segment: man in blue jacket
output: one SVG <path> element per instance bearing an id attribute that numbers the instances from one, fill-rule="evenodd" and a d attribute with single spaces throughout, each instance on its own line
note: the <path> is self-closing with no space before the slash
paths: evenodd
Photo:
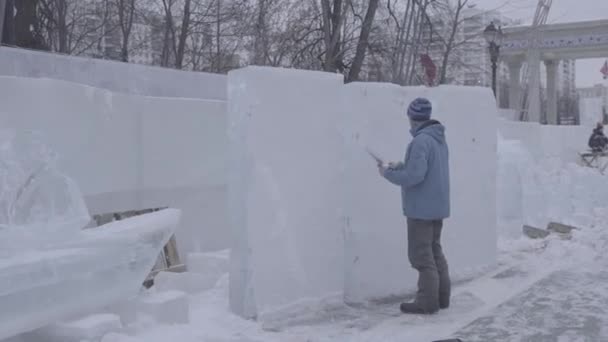
<path id="1" fill-rule="evenodd" d="M 407 148 L 405 159 L 403 163 L 378 166 L 382 176 L 392 183 L 401 187 L 404 214 L 407 218 L 408 232 L 408 255 L 411 265 L 419 272 L 417 297 L 413 303 L 403 303 L 400 308 L 403 313 L 422 314 L 431 314 L 449 307 L 451 286 L 447 262 L 440 242 L 443 220 L 450 216 L 449 154 L 445 136 L 445 127 L 436 120 L 431 120 L 432 105 L 427 99 L 417 98 L 409 106 L 407 112 L 410 122 L 413 139 Z"/>

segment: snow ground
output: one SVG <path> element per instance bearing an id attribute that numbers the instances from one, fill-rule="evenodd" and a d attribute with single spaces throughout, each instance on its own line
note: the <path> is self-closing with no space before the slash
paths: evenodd
<path id="1" fill-rule="evenodd" d="M 364 308 L 355 308 L 331 303 L 306 317 L 286 319 L 281 327 L 263 327 L 255 322 L 244 320 L 230 313 L 227 300 L 228 282 L 225 276 L 212 291 L 191 297 L 191 323 L 187 325 L 160 326 L 150 322 L 140 321 L 130 328 L 129 334 L 112 334 L 105 337 L 102 342 L 157 342 L 171 340 L 189 342 L 201 341 L 218 342 L 296 341 L 308 342 L 341 341 L 398 341 L 427 342 L 442 338 L 459 337 L 466 341 L 552 341 L 575 341 L 573 333 L 582 341 L 600 341 L 597 337 L 606 335 L 602 323 L 608 319 L 608 267 L 598 248 L 606 245 L 608 234 L 576 233 L 571 241 L 553 237 L 545 241 L 530 241 L 522 239 L 503 244 L 516 250 L 502 251 L 500 259 L 504 266 L 485 276 L 456 286 L 451 308 L 429 317 L 399 315 L 398 301 L 372 304 Z"/>
<path id="2" fill-rule="evenodd" d="M 608 178 L 599 175 L 596 171 L 571 165 L 562 166 L 546 161 L 536 164 L 534 172 L 523 175 L 522 183 L 530 189 L 524 192 L 526 206 L 532 201 L 545 198 L 543 205 L 535 203 L 534 211 L 526 211 L 524 220 L 538 223 L 552 220 L 573 224 L 580 228 L 568 239 L 553 235 L 544 240 L 531 240 L 521 237 L 499 239 L 499 268 L 479 278 L 455 285 L 452 308 L 428 317 L 400 315 L 398 309 L 399 299 L 357 307 L 345 306 L 339 299 L 329 300 L 323 307 L 311 308 L 306 316 L 284 317 L 272 326 L 262 326 L 256 322 L 244 320 L 230 313 L 228 309 L 228 280 L 225 276 L 212 291 L 191 297 L 191 323 L 183 326 L 161 326 L 139 322 L 130 328 L 129 334 L 115 334 L 107 336 L 102 342 L 153 342 L 166 340 L 223 342 L 288 341 L 322 342 L 327 341 L 393 341 L 426 342 L 444 338 L 459 337 L 466 341 L 599 341 L 608 334 L 604 327 L 608 319 L 608 265 L 603 254 L 608 242 L 605 219 L 608 215 L 608 202 L 606 198 Z M 502 229 L 521 231 L 521 226 L 502 222 Z"/>
<path id="3" fill-rule="evenodd" d="M 575 166 L 563 166 L 544 161 L 535 165 L 524 165 L 534 171 L 522 176 L 522 182 L 528 189 L 523 192 L 525 207 L 534 204 L 534 210 L 524 211 L 524 222 L 542 223 L 551 220 L 572 224 L 580 228 L 569 238 L 552 235 L 544 240 L 530 240 L 518 234 L 504 234 L 499 241 L 499 268 L 478 278 L 456 284 L 451 308 L 432 316 L 406 316 L 399 313 L 398 304 L 402 299 L 389 300 L 362 307 L 345 306 L 339 299 L 329 299 L 323 306 L 308 309 L 306 315 L 279 318 L 275 325 L 264 326 L 254 321 L 245 320 L 231 313 L 228 308 L 228 276 L 224 275 L 213 289 L 190 297 L 190 324 L 163 325 L 143 316 L 119 333 L 108 333 L 100 342 L 236 342 L 287 341 L 300 342 L 351 341 L 390 341 L 427 342 L 444 338 L 459 337 L 466 341 L 601 341 L 608 336 L 605 326 L 608 321 L 608 262 L 603 254 L 608 244 L 608 233 L 605 229 L 608 215 L 608 177 L 601 176 L 596 171 Z M 521 231 L 521 224 L 501 221 L 501 230 Z M 23 339 L 19 342 L 39 342 Z"/>

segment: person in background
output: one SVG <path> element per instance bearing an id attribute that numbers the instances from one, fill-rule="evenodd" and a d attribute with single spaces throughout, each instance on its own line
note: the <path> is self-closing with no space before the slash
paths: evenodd
<path id="1" fill-rule="evenodd" d="M 445 135 L 445 128 L 440 122 L 431 119 L 432 106 L 428 99 L 416 98 L 408 107 L 407 114 L 409 118 L 413 139 L 407 148 L 404 162 L 386 165 L 378 164 L 380 174 L 390 182 L 401 187 L 403 212 L 407 218 L 408 238 L 408 256 L 411 264 L 418 272 L 418 291 L 414 303 L 401 303 L 400 308 L 403 313 L 414 314 L 432 314 L 449 307 L 450 303 L 451 285 L 447 261 L 442 250 L 441 239 L 443 220 L 450 216 L 449 153 Z"/>
<path id="2" fill-rule="evenodd" d="M 608 147 L 608 137 L 605 136 L 603 130 L 603 123 L 598 123 L 592 133 L 589 139 L 588 145 L 592 150 L 594 152 L 601 152 L 605 151 Z"/>

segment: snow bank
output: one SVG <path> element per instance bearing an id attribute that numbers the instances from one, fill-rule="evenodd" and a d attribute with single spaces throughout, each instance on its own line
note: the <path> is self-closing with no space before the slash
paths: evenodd
<path id="1" fill-rule="evenodd" d="M 6 77 L 0 77 L 0 120 L 4 127 L 42 132 L 45 139 L 60 155 L 57 164 L 60 169 L 71 175 L 80 186 L 91 214 L 98 214 L 169 206 L 184 210 L 177 236 L 180 252 L 184 255 L 193 252 L 226 248 L 229 244 L 229 235 L 225 205 L 226 189 L 225 167 L 226 129 L 225 101 L 145 97 L 116 93 L 58 80 Z"/>
<path id="2" fill-rule="evenodd" d="M 581 126 L 564 126 L 542 125 L 536 123 L 499 120 L 499 131 L 506 140 L 520 140 L 535 159 L 544 158 L 554 158 L 565 163 L 579 163 L 579 152 L 587 150 L 587 142 L 591 131 L 589 127 Z"/>
<path id="3" fill-rule="evenodd" d="M 269 319 L 278 311 L 292 313 L 295 306 L 310 307 L 310 299 L 317 300 L 339 293 L 345 295 L 347 301 L 358 301 L 404 293 L 415 286 L 415 275 L 409 268 L 407 257 L 406 228 L 401 208 L 399 190 L 379 178 L 374 162 L 365 150 L 367 146 L 387 159 L 402 160 L 409 137 L 405 107 L 415 96 L 429 96 L 434 103 L 438 119 L 445 121 L 452 150 L 453 218 L 447 221 L 444 240 L 455 274 L 494 263 L 496 250 L 495 238 L 496 108 L 490 91 L 480 89 L 449 87 L 433 89 L 367 84 L 343 85 L 337 75 L 265 68 L 248 68 L 229 73 L 230 159 L 229 197 L 234 239 L 231 260 L 230 297 L 231 309 L 242 316 Z"/>
<path id="4" fill-rule="evenodd" d="M 498 214 L 500 236 L 508 239 L 520 237 L 522 224 L 544 228 L 551 222 L 558 222 L 573 225 L 579 227 L 590 227 L 594 223 L 589 219 L 601 215 L 608 202 L 608 184 L 606 176 L 601 175 L 596 169 L 583 167 L 574 163 L 568 163 L 557 157 L 555 151 L 550 149 L 538 156 L 533 156 L 524 142 L 516 140 L 508 140 L 500 138 L 498 146 L 498 158 L 497 201 L 500 209 Z"/>
<path id="5" fill-rule="evenodd" d="M 423 96 L 429 98 L 433 104 L 433 117 L 445 124 L 450 153 L 452 218 L 445 220 L 443 242 L 453 275 L 465 273 L 494 264 L 496 253 L 496 194 L 495 190 L 496 170 L 496 126 L 497 112 L 491 92 L 485 89 L 457 87 L 421 88 L 404 88 L 392 85 L 363 83 L 346 85 L 343 89 L 344 120 L 350 139 L 349 161 L 347 166 L 345 208 L 347 218 L 345 298 L 347 302 L 358 302 L 412 292 L 418 275 L 410 268 L 407 256 L 407 232 L 405 220 L 401 213 L 400 190 L 379 177 L 375 165 L 364 149 L 367 145 L 386 160 L 403 160 L 406 144 L 410 141 L 409 126 L 405 110 L 414 98 Z"/>
<path id="6" fill-rule="evenodd" d="M 248 317 L 257 316 L 261 318 L 271 310 L 309 298 L 318 298 L 341 293 L 343 285 L 343 236 L 339 201 L 341 142 L 337 129 L 339 88 L 343 79 L 334 74 L 252 67 L 229 73 L 229 109 L 231 154 L 229 186 L 230 212 L 233 223 L 234 244 L 231 259 L 230 296 L 232 311 Z"/>
<path id="7" fill-rule="evenodd" d="M 47 78 L 68 81 L 123 93 L 150 96 L 226 100 L 226 75 L 180 71 L 168 68 L 153 67 L 121 62 L 61 55 L 23 49 L 18 49 L 3 47 L 0 50 L 0 76 L 9 76 Z"/>

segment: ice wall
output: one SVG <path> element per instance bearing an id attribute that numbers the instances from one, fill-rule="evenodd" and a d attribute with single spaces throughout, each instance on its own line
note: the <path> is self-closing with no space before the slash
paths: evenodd
<path id="1" fill-rule="evenodd" d="M 308 299 L 316 299 L 341 293 L 343 285 L 343 235 L 340 205 L 342 166 L 341 138 L 337 130 L 339 88 L 342 83 L 342 76 L 326 73 L 251 67 L 229 73 L 229 109 L 231 154 L 229 190 L 235 239 L 231 259 L 231 308 L 240 315 L 262 318 L 269 312 Z"/>
<path id="2" fill-rule="evenodd" d="M 184 257 L 190 252 L 228 248 L 229 235 L 225 205 L 226 189 L 225 167 L 226 163 L 226 104 L 222 101 L 149 97 L 115 93 L 91 87 L 57 80 L 8 77 L 0 77 L 0 120 L 3 126 L 21 130 L 35 130 L 43 133 L 45 141 L 60 153 L 57 166 L 73 177 L 82 190 L 89 210 L 93 214 L 169 206 L 184 210 L 177 235 L 180 252 Z"/>
<path id="3" fill-rule="evenodd" d="M 150 96 L 226 100 L 226 76 L 208 73 L 179 71 L 174 69 L 154 67 L 121 62 L 61 55 L 23 49 L 0 47 L 0 76 L 9 76 L 47 78 L 68 81 L 123 93 Z"/>
<path id="4" fill-rule="evenodd" d="M 368 146 L 387 160 L 402 161 L 406 146 L 410 140 L 409 125 L 405 111 L 410 101 L 417 97 L 428 97 L 433 104 L 433 116 L 445 125 L 450 152 L 452 217 L 445 221 L 443 238 L 444 248 L 451 266 L 451 272 L 456 276 L 470 273 L 495 263 L 496 243 L 496 131 L 497 109 L 491 92 L 487 89 L 463 87 L 405 88 L 383 84 L 362 83 L 346 85 L 343 89 L 342 101 L 345 114 L 345 122 L 351 122 L 353 116 L 357 117 L 355 130 L 350 131 L 351 159 L 346 168 L 349 185 L 345 196 L 347 223 L 345 272 L 345 298 L 347 302 L 357 302 L 408 293 L 415 289 L 416 275 L 410 268 L 407 256 L 407 232 L 405 220 L 402 215 L 400 199 L 400 189 L 381 179 L 372 160 L 365 153 L 364 146 Z"/>
<path id="5" fill-rule="evenodd" d="M 286 312 L 339 292 L 347 302 L 358 302 L 411 292 L 417 282 L 407 259 L 407 230 L 401 207 L 399 189 L 380 178 L 374 162 L 366 152 L 367 148 L 389 160 L 402 160 L 410 136 L 405 111 L 407 104 L 417 96 L 427 96 L 433 101 L 435 117 L 445 123 L 451 148 L 453 217 L 446 221 L 444 240 L 454 274 L 464 274 L 494 264 L 496 251 L 496 128 L 497 110 L 491 93 L 488 89 L 455 87 L 425 88 L 407 88 L 377 84 L 351 84 L 344 86 L 336 75 L 299 71 L 262 68 L 246 68 L 229 74 L 230 159 L 229 168 L 229 198 L 234 240 L 231 258 L 230 299 L 231 309 L 238 314 L 270 321 L 276 312 Z"/>

